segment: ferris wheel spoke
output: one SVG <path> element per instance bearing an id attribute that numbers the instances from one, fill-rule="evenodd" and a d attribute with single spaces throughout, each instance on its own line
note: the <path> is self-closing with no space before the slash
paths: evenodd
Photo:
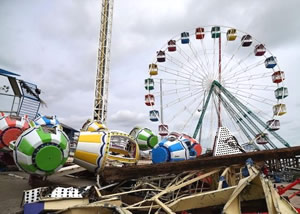
<path id="1" fill-rule="evenodd" d="M 201 72 L 196 72 L 199 71 L 199 67 L 194 67 L 189 64 L 185 63 L 184 63 L 169 55 L 167 55 L 167 57 L 168 61 L 169 61 L 173 63 L 179 67 L 179 68 L 184 70 L 185 71 L 193 76 L 197 77 L 198 78 L 205 78 L 205 74 L 204 76 Z M 205 71 L 200 69 L 200 71 L 206 72 Z M 196 74 L 198 74 L 201 76 L 196 76 Z"/>
<path id="2" fill-rule="evenodd" d="M 173 79 L 163 79 L 163 83 L 164 85 L 168 85 L 173 86 L 174 84 L 178 86 L 185 86 L 196 87 L 200 85 L 198 84 L 191 84 L 191 82 L 187 80 Z M 153 79 L 156 84 L 160 84 L 160 79 L 155 78 Z"/>
<path id="3" fill-rule="evenodd" d="M 193 57 L 192 59 L 187 53 L 186 55 L 185 51 L 180 47 L 179 46 L 177 51 L 183 58 L 183 60 L 184 58 L 186 62 L 194 66 L 194 68 L 198 68 L 199 66 L 195 61 L 194 59 L 193 61 Z M 204 68 L 200 66 L 202 69 L 204 72 L 205 70 Z"/>
<path id="4" fill-rule="evenodd" d="M 161 68 L 157 71 L 162 72 L 178 77 L 179 77 L 183 79 L 190 80 L 188 81 L 196 82 L 200 83 L 200 79 L 194 76 L 196 78 L 192 78 L 192 75 L 183 73 L 180 71 L 172 68 L 164 67 L 166 66 L 161 66 Z M 184 74 L 188 76 L 186 76 L 182 75 Z"/>
<path id="5" fill-rule="evenodd" d="M 277 88 L 275 86 L 267 85 L 263 85 L 247 84 L 235 84 L 237 85 L 232 85 L 232 87 L 228 87 L 226 88 L 231 88 L 237 90 L 242 90 L 259 91 L 273 91 Z"/>
<path id="6" fill-rule="evenodd" d="M 191 98 L 194 96 L 195 96 L 201 93 L 203 91 L 201 90 L 200 90 L 196 89 L 198 90 L 193 90 L 192 92 L 185 94 L 180 97 L 177 98 L 173 100 L 168 102 L 168 103 L 164 105 L 164 109 L 165 109 L 181 102 Z"/>
<path id="7" fill-rule="evenodd" d="M 206 66 L 208 69 L 210 64 L 209 57 L 208 56 L 206 47 L 202 39 L 201 42 L 201 47 L 204 54 L 204 55 L 206 62 Z"/>
<path id="8" fill-rule="evenodd" d="M 171 117 L 168 121 L 168 123 L 170 123 L 180 115 L 184 113 L 186 113 L 185 110 L 191 115 L 195 114 L 198 109 L 195 109 L 192 111 L 189 110 L 192 105 L 199 102 L 196 101 L 199 101 L 198 97 L 196 97 L 190 101 L 187 105 L 182 106 L 182 108 L 179 108 L 173 116 L 174 117 Z M 200 106 L 202 104 L 202 100 L 204 99 L 199 99 L 201 100 L 199 104 L 196 106 Z M 200 94 L 200 98 L 204 97 L 203 96 L 203 93 L 202 96 Z M 190 107 L 187 107 L 188 106 Z"/>
<path id="9" fill-rule="evenodd" d="M 257 80 L 262 79 L 269 78 L 271 77 L 271 73 L 269 72 L 263 72 L 265 73 L 253 74 L 241 77 L 226 78 L 223 82 L 225 82 L 227 84 L 231 84 L 245 82 L 249 82 L 251 80 Z"/>
<path id="10" fill-rule="evenodd" d="M 263 64 L 264 64 L 264 61 L 259 61 L 259 62 L 252 64 L 243 69 L 241 69 L 237 71 L 231 75 L 228 76 L 229 79 L 235 77 L 236 77 L 246 72 L 248 72 L 253 69 L 254 69 Z"/>
<path id="11" fill-rule="evenodd" d="M 229 64 L 233 59 L 240 49 L 242 47 L 241 44 L 240 44 L 230 58 L 222 69 L 222 73 L 224 71 L 225 72 L 227 67 Z"/>
<path id="12" fill-rule="evenodd" d="M 267 114 L 262 109 L 257 107 L 257 105 L 246 100 L 245 97 L 238 95 L 237 94 L 237 98 L 246 105 L 250 107 L 251 107 L 252 110 L 255 111 L 256 115 L 257 114 L 266 121 L 271 118 L 272 118 L 273 115 L 269 114 L 267 118 L 266 116 Z M 265 105 L 268 105 L 270 107 L 272 106 L 268 104 Z"/>
<path id="13" fill-rule="evenodd" d="M 194 71 L 192 72 L 186 69 L 182 69 L 181 67 L 172 68 L 164 66 L 159 66 L 162 67 L 158 70 L 164 72 L 169 72 L 169 73 L 171 72 L 177 76 L 180 77 L 185 77 L 192 78 L 192 77 L 196 79 L 200 80 L 203 78 L 200 76 L 196 76 Z"/>
<path id="14" fill-rule="evenodd" d="M 192 45 L 192 43 L 189 43 L 189 47 L 198 63 L 198 64 L 205 72 L 206 76 L 209 74 L 208 69 L 208 67 L 205 67 L 205 66 L 202 60 L 199 56 L 195 49 Z"/>
<path id="15" fill-rule="evenodd" d="M 258 95 L 253 93 L 251 93 L 248 91 L 246 91 L 242 89 L 237 89 L 236 92 L 232 92 L 230 93 L 237 95 L 235 96 L 239 96 L 249 99 L 253 99 L 251 100 L 256 101 L 263 104 L 274 105 L 274 100 L 269 99 Z M 226 87 L 229 89 L 233 89 L 235 88 Z"/>
<path id="16" fill-rule="evenodd" d="M 229 70 L 229 68 L 227 69 L 222 70 L 222 72 L 225 71 L 223 72 L 227 74 L 230 73 L 238 67 L 242 65 L 240 64 L 244 64 L 242 63 L 247 60 L 251 55 L 252 55 L 254 54 L 250 52 L 247 56 L 241 59 L 234 64 L 233 65 Z"/>
<path id="17" fill-rule="evenodd" d="M 174 94 L 178 94 L 191 91 L 193 89 L 190 87 L 183 87 L 181 88 L 171 89 L 167 89 L 163 91 L 162 96 L 166 96 Z M 157 95 L 158 95 L 159 97 L 160 93 L 161 92 L 157 92 L 152 94 Z M 193 88 L 196 89 L 200 89 L 199 87 L 197 88 Z"/>
<path id="18" fill-rule="evenodd" d="M 196 113 L 197 113 L 203 104 L 202 100 L 191 113 L 190 111 L 190 115 L 185 122 L 183 126 L 183 130 L 185 130 L 188 124 L 190 124 L 190 121 L 194 118 L 195 118 Z M 197 99 L 194 100 L 197 101 Z"/>

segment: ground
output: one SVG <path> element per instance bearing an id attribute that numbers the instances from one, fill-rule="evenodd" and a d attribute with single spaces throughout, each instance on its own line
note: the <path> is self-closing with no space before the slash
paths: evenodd
<path id="1" fill-rule="evenodd" d="M 28 182 L 29 175 L 23 172 L 15 171 L 9 172 L 0 172 L 0 214 L 13 214 L 17 212 L 22 210 L 21 206 L 23 194 L 23 191 L 26 190 L 32 189 Z M 78 187 L 81 186 L 94 185 L 96 180 L 84 179 L 81 178 L 79 179 L 67 177 L 58 177 L 54 175 L 49 177 L 48 180 L 56 183 L 53 185 L 62 186 L 74 186 Z"/>

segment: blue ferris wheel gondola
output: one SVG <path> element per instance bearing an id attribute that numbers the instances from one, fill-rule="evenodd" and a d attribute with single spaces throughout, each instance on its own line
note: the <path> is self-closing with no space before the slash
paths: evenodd
<path id="1" fill-rule="evenodd" d="M 188 32 L 185 32 L 181 33 L 181 43 L 184 44 L 188 44 L 189 42 L 189 33 Z"/>
<path id="2" fill-rule="evenodd" d="M 150 120 L 150 121 L 155 122 L 157 122 L 159 119 L 159 111 L 157 110 L 152 110 L 149 112 Z"/>
<path id="3" fill-rule="evenodd" d="M 276 57 L 272 56 L 267 58 L 266 57 L 265 63 L 265 67 L 268 68 L 273 68 L 277 65 L 277 61 Z"/>

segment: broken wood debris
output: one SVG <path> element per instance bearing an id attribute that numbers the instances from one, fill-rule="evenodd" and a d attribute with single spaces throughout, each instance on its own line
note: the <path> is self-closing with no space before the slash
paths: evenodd
<path id="1" fill-rule="evenodd" d="M 238 154 L 222 156 L 201 158 L 199 159 L 182 161 L 178 162 L 173 162 L 158 164 L 129 166 L 120 168 L 121 167 L 106 167 L 101 174 L 102 178 L 107 181 L 119 181 L 136 178 L 147 176 L 165 174 L 172 173 L 177 174 L 184 171 L 188 171 L 214 168 L 222 166 L 230 166 L 234 164 L 243 164 L 248 158 L 252 158 L 256 162 L 264 161 L 274 159 L 289 158 L 293 158 L 297 155 L 300 155 L 300 146 L 294 147 L 281 149 L 269 150 L 254 152 Z"/>

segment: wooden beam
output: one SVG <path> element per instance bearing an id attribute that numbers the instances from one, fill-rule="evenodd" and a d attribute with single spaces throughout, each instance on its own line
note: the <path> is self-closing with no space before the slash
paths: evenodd
<path id="1" fill-rule="evenodd" d="M 119 181 L 129 179 L 137 178 L 145 176 L 154 176 L 162 174 L 173 173 L 177 174 L 184 171 L 188 171 L 205 169 L 209 169 L 226 166 L 230 166 L 234 164 L 245 164 L 245 162 L 248 158 L 252 158 L 253 162 L 257 162 L 274 159 L 288 158 L 292 158 L 300 154 L 300 146 L 294 147 L 262 151 L 230 155 L 214 157 L 208 157 L 178 162 L 171 162 L 159 164 L 141 165 L 122 167 L 107 167 L 102 171 L 101 175 L 104 180 L 109 181 Z"/>

